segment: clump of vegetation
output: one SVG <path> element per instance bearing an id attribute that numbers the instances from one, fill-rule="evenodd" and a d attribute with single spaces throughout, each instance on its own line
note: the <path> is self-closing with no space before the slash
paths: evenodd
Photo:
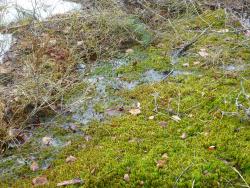
<path id="1" fill-rule="evenodd" d="M 14 70 L 14 84 L 9 85 L 7 91 L 2 97 L 7 103 L 5 104 L 12 112 L 7 122 L 9 128 L 14 128 L 23 129 L 28 126 L 38 124 L 43 117 L 52 114 L 56 114 L 63 109 L 64 94 L 71 90 L 75 82 L 77 82 L 77 66 L 80 64 L 86 64 L 95 62 L 101 60 L 109 59 L 116 56 L 129 46 L 138 44 L 145 47 L 151 43 L 152 39 L 152 32 L 139 20 L 121 11 L 112 12 L 104 9 L 102 12 L 97 12 L 86 16 L 79 14 L 70 15 L 70 18 L 62 16 L 59 21 L 52 18 L 48 21 L 36 24 L 29 29 L 26 25 L 19 27 L 15 34 L 18 39 L 14 50 L 18 51 L 17 60 L 14 66 L 19 68 Z"/>

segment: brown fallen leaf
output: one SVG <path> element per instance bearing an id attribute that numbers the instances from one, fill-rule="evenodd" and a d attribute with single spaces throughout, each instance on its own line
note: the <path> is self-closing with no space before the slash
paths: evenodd
<path id="1" fill-rule="evenodd" d="M 155 116 L 151 116 L 147 119 L 151 120 L 154 120 Z"/>
<path id="2" fill-rule="evenodd" d="M 96 168 L 94 168 L 91 170 L 91 174 L 95 174 L 96 170 Z"/>
<path id="3" fill-rule="evenodd" d="M 57 187 L 71 185 L 79 184 L 83 184 L 85 182 L 79 178 L 77 178 L 75 179 L 69 180 L 61 182 L 57 184 Z"/>
<path id="4" fill-rule="evenodd" d="M 75 162 L 77 159 L 77 158 L 73 156 L 69 156 L 66 158 L 66 162 L 69 163 Z"/>
<path id="5" fill-rule="evenodd" d="M 130 178 L 129 174 L 125 174 L 123 179 L 127 182 L 131 181 L 130 180 Z"/>
<path id="6" fill-rule="evenodd" d="M 167 122 L 163 121 L 159 122 L 159 124 L 162 128 L 166 128 L 167 126 Z"/>
<path id="7" fill-rule="evenodd" d="M 85 135 L 84 137 L 87 142 L 91 141 L 93 139 L 91 135 Z"/>
<path id="8" fill-rule="evenodd" d="M 83 46 L 84 45 L 84 41 L 77 41 L 77 46 L 80 47 L 78 46 Z"/>
<path id="9" fill-rule="evenodd" d="M 204 136 L 207 136 L 205 137 L 209 136 L 209 132 L 205 131 L 207 132 L 204 132 Z"/>
<path id="10" fill-rule="evenodd" d="M 182 133 L 181 138 L 181 139 L 185 140 L 187 137 L 187 133 Z"/>
<path id="11" fill-rule="evenodd" d="M 169 154 L 165 153 L 162 155 L 162 159 L 167 160 L 168 159 L 168 155 Z"/>
<path id="12" fill-rule="evenodd" d="M 40 186 L 48 184 L 48 181 L 46 176 L 40 176 L 38 177 L 37 177 L 32 180 L 32 184 L 35 186 Z"/>
<path id="13" fill-rule="evenodd" d="M 136 108 L 141 109 L 141 104 L 142 103 L 138 102 L 137 101 Z"/>
<path id="14" fill-rule="evenodd" d="M 209 146 L 208 150 L 212 151 L 216 149 L 216 146 Z"/>
<path id="15" fill-rule="evenodd" d="M 250 37 L 250 30 L 247 30 L 245 33 L 246 38 L 247 37 Z"/>
<path id="16" fill-rule="evenodd" d="M 55 39 L 51 39 L 50 41 L 49 39 L 49 43 L 52 47 L 53 46 L 57 44 L 57 40 Z"/>
<path id="17" fill-rule="evenodd" d="M 181 120 L 181 118 L 179 116 L 175 115 L 171 117 L 171 119 L 177 122 L 180 122 Z"/>
<path id="18" fill-rule="evenodd" d="M 221 29 L 216 32 L 220 33 L 228 33 L 229 31 L 229 29 Z"/>
<path id="19" fill-rule="evenodd" d="M 46 136 L 42 138 L 42 142 L 43 144 L 48 146 L 51 145 L 52 145 L 53 139 L 50 137 Z"/>
<path id="20" fill-rule="evenodd" d="M 141 186 L 145 185 L 144 184 L 144 181 L 140 181 L 139 184 Z"/>
<path id="21" fill-rule="evenodd" d="M 39 166 L 37 162 L 33 161 L 31 165 L 30 166 L 30 170 L 35 171 L 39 170 Z"/>
<path id="22" fill-rule="evenodd" d="M 31 135 L 26 134 L 28 133 L 20 133 L 17 138 L 17 139 L 21 145 L 22 144 L 23 144 L 27 141 L 28 141 L 31 136 Z"/>
<path id="23" fill-rule="evenodd" d="M 134 50 L 132 49 L 127 49 L 126 52 L 126 54 L 130 54 L 134 53 Z"/>
<path id="24" fill-rule="evenodd" d="M 209 56 L 208 51 L 207 53 L 206 49 L 200 49 L 200 51 L 198 53 L 200 56 L 205 57 Z"/>
<path id="25" fill-rule="evenodd" d="M 135 116 L 140 114 L 141 112 L 141 110 L 137 108 L 138 109 L 131 109 L 130 108 L 129 113 Z"/>
<path id="26" fill-rule="evenodd" d="M 198 65 L 202 62 L 198 61 L 196 61 L 192 63 L 194 64 L 192 65 Z"/>
<path id="27" fill-rule="evenodd" d="M 158 160 L 157 163 L 157 167 L 159 168 L 163 168 L 165 166 L 166 162 L 165 158 L 164 160 Z"/>

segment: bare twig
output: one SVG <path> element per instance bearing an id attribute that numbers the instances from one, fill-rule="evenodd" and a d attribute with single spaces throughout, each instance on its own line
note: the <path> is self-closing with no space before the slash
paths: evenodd
<path id="1" fill-rule="evenodd" d="M 183 53 L 188 50 L 188 48 L 192 46 L 195 43 L 208 31 L 209 27 L 205 29 L 204 29 L 202 33 L 201 33 L 197 36 L 195 36 L 192 40 L 188 42 L 178 49 L 173 52 L 171 58 L 171 64 L 173 64 L 173 65 L 177 63 L 178 62 L 177 59 L 181 56 L 182 56 Z"/>
<path id="2" fill-rule="evenodd" d="M 245 183 L 247 188 L 250 188 L 250 186 L 249 185 L 241 174 L 235 167 L 231 167 L 240 177 L 244 182 Z"/>
<path id="3" fill-rule="evenodd" d="M 195 182 L 195 178 L 192 183 L 192 188 L 194 188 Z"/>
<path id="4" fill-rule="evenodd" d="M 158 111 L 158 105 L 157 100 L 159 96 L 159 93 L 155 93 L 151 95 L 154 97 L 154 103 L 155 107 L 153 111 L 157 113 Z"/>
<path id="5" fill-rule="evenodd" d="M 176 188 L 178 183 L 178 182 L 183 175 L 184 174 L 194 165 L 193 161 L 190 165 L 185 168 L 182 172 L 176 179 L 176 181 L 173 187 L 174 188 Z"/>

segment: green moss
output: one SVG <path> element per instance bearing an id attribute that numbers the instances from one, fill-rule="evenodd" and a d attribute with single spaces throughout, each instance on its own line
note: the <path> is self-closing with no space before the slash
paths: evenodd
<path id="1" fill-rule="evenodd" d="M 199 16 L 194 17 L 194 19 L 190 21 L 190 26 L 197 29 L 198 28 L 204 28 L 211 27 L 219 29 L 220 28 L 224 28 L 226 24 L 227 20 L 225 13 L 225 10 L 221 9 L 214 11 L 208 10 L 203 13 Z"/>
<path id="2" fill-rule="evenodd" d="M 95 123 L 88 129 L 86 134 L 92 135 L 93 140 L 87 142 L 81 139 L 72 146 L 64 151 L 57 159 L 51 169 L 41 173 L 47 175 L 50 183 L 47 187 L 53 187 L 57 183 L 64 180 L 80 177 L 85 180 L 84 187 L 94 186 L 99 187 L 137 187 L 142 180 L 145 187 L 160 187 L 177 185 L 180 186 L 191 186 L 194 179 L 195 185 L 203 187 L 212 186 L 227 186 L 229 179 L 232 185 L 244 184 L 236 172 L 232 170 L 231 166 L 235 165 L 248 182 L 250 178 L 249 170 L 250 158 L 247 152 L 250 148 L 250 145 L 248 141 L 250 130 L 247 122 L 241 122 L 239 118 L 235 117 L 222 117 L 220 112 L 225 110 L 232 111 L 236 110 L 234 100 L 240 88 L 239 83 L 240 80 L 221 77 L 219 80 L 212 75 L 199 78 L 193 76 L 187 77 L 181 82 L 177 83 L 174 77 L 167 82 L 155 84 L 150 86 L 146 85 L 139 87 L 133 91 L 120 93 L 127 99 L 134 98 L 140 102 L 142 107 L 142 113 L 136 117 L 128 114 L 118 118 L 114 118 L 110 123 L 106 124 Z M 180 123 L 172 120 L 170 115 L 165 111 L 169 105 L 170 98 L 171 100 L 170 106 L 177 114 L 179 107 L 179 112 L 181 119 Z M 166 152 L 169 157 L 165 166 L 161 169 L 157 169 L 156 162 Z M 155 107 L 152 94 L 156 92 L 159 93 L 158 106 L 159 110 L 157 114 L 153 111 Z M 65 159 L 68 155 L 72 155 L 76 156 L 78 160 L 72 164 L 66 164 Z M 130 182 L 126 183 L 123 179 L 125 173 L 130 173 Z M 27 188 L 30 184 L 31 180 L 27 178 L 21 181 Z M 162 120 L 168 123 L 167 128 L 162 128 L 159 124 Z M 184 141 L 180 137 L 185 131 L 188 136 Z M 217 148 L 213 151 L 209 151 L 208 148 L 213 145 Z M 154 120 L 147 119 L 152 115 L 156 116 Z M 220 84 L 229 82 L 229 81 L 236 84 Z M 177 183 L 175 183 L 178 177 L 180 177 Z M 234 130 L 241 128 L 238 132 Z"/>
<path id="3" fill-rule="evenodd" d="M 142 53 L 147 53 L 147 57 L 141 58 L 136 58 L 132 57 L 129 64 L 121 67 L 116 70 L 117 75 L 118 74 L 122 74 L 124 78 L 125 79 L 129 81 L 134 80 L 138 80 L 141 76 L 141 74 L 151 69 L 159 71 L 165 71 L 170 69 L 171 67 L 170 61 L 170 57 L 166 55 L 165 54 L 164 50 L 153 47 L 151 47 L 149 48 Z"/>
<path id="4" fill-rule="evenodd" d="M 95 68 L 95 69 L 91 74 L 91 75 L 96 76 L 100 75 L 111 76 L 113 74 L 112 69 L 113 67 L 111 63 L 107 62 L 102 62 L 100 67 Z"/>
<path id="5" fill-rule="evenodd" d="M 82 82 L 83 83 L 78 83 L 74 85 L 71 86 L 67 91 L 66 93 L 65 91 L 64 100 L 65 102 L 69 102 L 70 100 L 83 93 L 86 87 L 86 84 Z"/>
<path id="6" fill-rule="evenodd" d="M 247 49 L 243 47 L 240 49 L 235 53 L 236 57 L 238 57 L 242 59 L 244 61 L 249 62 L 250 60 L 250 47 Z"/>
<path id="7" fill-rule="evenodd" d="M 95 104 L 94 109 L 95 111 L 99 113 L 103 113 L 105 111 L 105 107 L 101 104 Z"/>

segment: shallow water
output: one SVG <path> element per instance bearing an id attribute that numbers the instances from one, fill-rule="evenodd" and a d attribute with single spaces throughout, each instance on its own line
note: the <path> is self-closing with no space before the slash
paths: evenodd
<path id="1" fill-rule="evenodd" d="M 143 75 L 141 79 L 141 81 L 146 83 L 151 82 L 158 82 L 162 80 L 167 76 L 163 74 L 165 73 L 162 73 L 158 71 L 152 70 L 153 69 L 146 71 Z"/>
<path id="2" fill-rule="evenodd" d="M 231 64 L 229 65 L 225 65 L 220 68 L 224 69 L 222 70 L 229 71 L 233 72 L 242 71 L 246 69 L 246 65 L 239 65 Z"/>
<path id="3" fill-rule="evenodd" d="M 84 88 L 80 97 L 75 99 L 70 106 L 70 110 L 73 114 L 72 119 L 77 122 L 86 125 L 92 121 L 105 121 L 112 113 L 112 116 L 121 115 L 122 112 L 115 110 L 120 107 L 128 108 L 132 106 L 137 101 L 129 101 L 117 95 L 115 91 L 126 90 L 131 90 L 140 85 L 145 84 L 149 84 L 156 83 L 162 81 L 166 79 L 170 76 L 174 77 L 196 75 L 194 72 L 185 71 L 179 70 L 165 71 L 163 72 L 152 69 L 148 70 L 141 74 L 137 80 L 129 81 L 124 80 L 123 78 L 126 78 L 126 74 L 124 75 L 117 75 L 116 72 L 121 66 L 125 66 L 130 63 L 123 59 L 116 59 L 109 62 L 99 64 L 93 67 L 89 75 L 85 77 L 82 81 L 88 85 L 88 89 Z M 96 106 L 101 107 L 105 111 L 100 111 L 96 110 Z M 85 92 L 86 90 L 90 90 L 90 92 Z"/>
<path id="4" fill-rule="evenodd" d="M 172 72 L 172 76 L 179 76 L 184 75 L 182 76 L 194 75 L 194 72 L 188 71 L 179 70 L 175 70 Z"/>
<path id="5" fill-rule="evenodd" d="M 125 100 L 115 94 L 116 91 L 125 89 L 129 90 L 134 88 L 138 84 L 137 81 L 133 82 L 129 82 L 121 80 L 115 73 L 118 68 L 129 63 L 126 61 L 121 59 L 117 59 L 106 63 L 102 63 L 93 67 L 90 71 L 90 75 L 85 77 L 81 80 L 88 85 L 88 89 L 84 89 L 80 98 L 76 98 L 70 106 L 70 110 L 73 114 L 72 119 L 77 122 L 82 123 L 80 124 L 86 125 L 94 120 L 98 121 L 102 121 L 109 117 L 111 113 L 105 113 L 105 109 L 120 106 L 124 106 L 126 102 Z M 104 111 L 100 111 L 96 110 L 97 106 L 101 107 Z M 99 73 L 99 70 L 103 70 L 103 72 Z M 89 93 L 84 91 L 89 90 Z"/>

